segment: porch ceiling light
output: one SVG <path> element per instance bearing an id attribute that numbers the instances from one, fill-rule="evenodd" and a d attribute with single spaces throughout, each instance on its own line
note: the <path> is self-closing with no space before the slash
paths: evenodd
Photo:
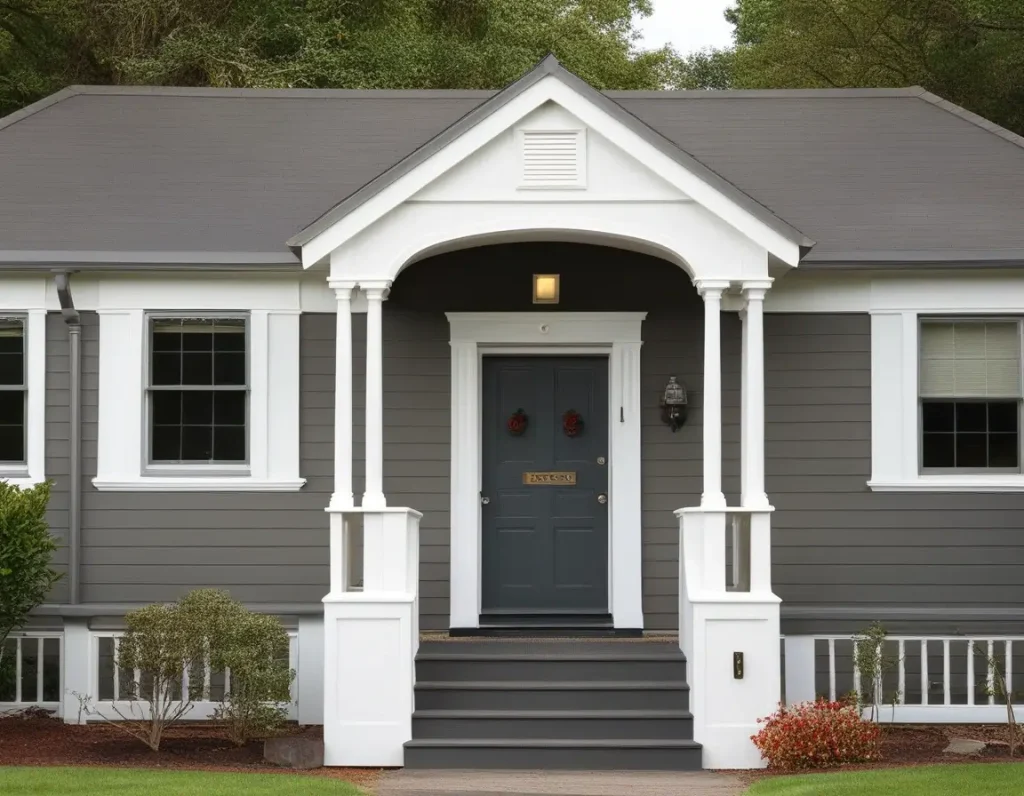
<path id="1" fill-rule="evenodd" d="M 560 278 L 558 274 L 533 274 L 533 304 L 555 304 L 559 303 Z"/>

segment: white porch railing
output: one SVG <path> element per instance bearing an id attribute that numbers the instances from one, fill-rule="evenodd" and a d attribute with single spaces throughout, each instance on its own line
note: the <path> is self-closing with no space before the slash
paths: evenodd
<path id="1" fill-rule="evenodd" d="M 63 683 L 63 634 L 59 632 L 33 632 L 28 631 L 9 636 L 5 643 L 2 662 L 0 666 L 0 714 L 35 706 L 55 712 L 59 710 Z"/>
<path id="2" fill-rule="evenodd" d="M 1006 705 L 994 692 L 994 675 L 988 661 L 995 662 L 1003 674 L 1007 692 L 1012 695 L 1016 710 L 1024 710 L 1024 697 L 1013 693 L 1014 670 L 1024 665 L 1024 637 L 988 636 L 888 636 L 882 644 L 882 658 L 888 662 L 882 669 L 878 721 L 901 723 L 1004 723 L 1007 717 Z M 857 670 L 854 639 L 850 636 L 789 636 L 784 638 L 786 703 L 791 704 L 824 696 L 832 700 L 854 693 L 869 701 L 873 678 Z"/>
<path id="3" fill-rule="evenodd" d="M 138 669 L 131 671 L 120 669 L 116 664 L 120 640 L 124 633 L 116 631 L 93 631 L 91 660 L 93 687 L 85 697 L 89 697 L 89 708 L 85 713 L 86 720 L 107 719 L 113 721 L 145 718 L 148 713 L 142 702 L 132 696 L 139 691 L 142 675 Z M 181 718 L 190 721 L 210 720 L 225 694 L 230 692 L 231 670 L 213 671 L 207 663 L 200 683 L 192 681 L 187 670 L 183 670 L 181 690 L 177 700 L 192 698 L 193 705 Z M 298 632 L 289 631 L 289 668 L 299 671 Z M 288 705 L 288 720 L 297 720 L 298 678 L 292 682 L 290 701 Z"/>

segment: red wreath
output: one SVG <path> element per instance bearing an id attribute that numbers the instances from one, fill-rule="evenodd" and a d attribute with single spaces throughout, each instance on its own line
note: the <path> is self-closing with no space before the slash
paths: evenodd
<path id="1" fill-rule="evenodd" d="M 571 408 L 562 415 L 563 429 L 566 435 L 570 437 L 577 437 L 583 430 L 584 426 L 584 422 L 580 414 Z"/>
<path id="2" fill-rule="evenodd" d="M 507 427 L 510 434 L 514 436 L 520 436 L 524 434 L 527 428 L 528 422 L 528 417 L 521 408 L 510 416 L 507 422 Z"/>

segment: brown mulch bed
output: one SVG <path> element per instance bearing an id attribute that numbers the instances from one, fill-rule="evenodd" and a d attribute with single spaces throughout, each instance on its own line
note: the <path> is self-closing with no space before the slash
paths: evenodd
<path id="1" fill-rule="evenodd" d="M 155 752 L 123 731 L 108 724 L 67 725 L 55 718 L 31 714 L 27 716 L 9 716 L 0 718 L 0 765 L 48 766 L 97 766 L 127 768 L 198 770 L 233 772 L 309 774 L 341 779 L 369 789 L 377 781 L 380 771 L 373 769 L 324 768 L 312 771 L 297 772 L 280 768 L 263 760 L 261 741 L 239 747 L 230 742 L 214 724 L 200 723 L 174 725 L 166 731 L 159 752 Z M 322 737 L 322 727 L 289 727 L 288 734 Z"/>
<path id="2" fill-rule="evenodd" d="M 881 759 L 872 763 L 854 764 L 819 771 L 826 773 L 830 771 L 845 771 L 883 769 L 949 763 L 1024 762 L 1024 744 L 1018 744 L 1014 758 L 1010 758 L 1006 725 L 882 725 Z M 952 738 L 963 738 L 986 742 L 986 748 L 978 755 L 956 755 L 943 752 Z M 746 772 L 745 777 L 751 779 L 774 775 L 800 773 L 815 773 L 815 771 L 765 771 Z"/>

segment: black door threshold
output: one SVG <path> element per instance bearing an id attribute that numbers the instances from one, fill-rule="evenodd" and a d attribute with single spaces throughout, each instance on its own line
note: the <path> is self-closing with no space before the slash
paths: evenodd
<path id="1" fill-rule="evenodd" d="M 453 637 L 567 638 L 633 638 L 642 636 L 642 629 L 615 629 L 610 614 L 481 614 L 478 628 L 452 628 L 448 634 Z"/>

